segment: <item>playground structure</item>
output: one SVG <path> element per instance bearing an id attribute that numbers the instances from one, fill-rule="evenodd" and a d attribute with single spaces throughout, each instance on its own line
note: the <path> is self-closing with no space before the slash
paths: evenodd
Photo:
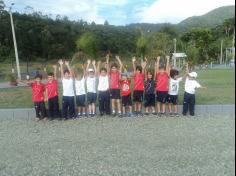
<path id="1" fill-rule="evenodd" d="M 185 53 L 173 53 L 171 60 L 173 67 L 173 68 L 180 69 L 185 65 L 185 63 L 187 56 Z"/>

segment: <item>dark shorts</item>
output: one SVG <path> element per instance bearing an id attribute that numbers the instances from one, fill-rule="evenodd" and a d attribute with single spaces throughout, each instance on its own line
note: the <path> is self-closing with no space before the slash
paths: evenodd
<path id="1" fill-rule="evenodd" d="M 120 89 L 111 89 L 110 92 L 110 98 L 113 99 L 121 99 L 120 93 Z"/>
<path id="2" fill-rule="evenodd" d="M 87 100 L 88 104 L 96 103 L 97 98 L 97 94 L 95 93 L 88 92 L 87 95 Z"/>
<path id="3" fill-rule="evenodd" d="M 155 94 L 145 94 L 144 99 L 144 106 L 146 107 L 155 106 Z"/>
<path id="4" fill-rule="evenodd" d="M 156 98 L 157 102 L 164 103 L 166 103 L 168 98 L 168 92 L 167 91 L 163 92 L 165 91 L 157 91 L 156 94 Z"/>
<path id="5" fill-rule="evenodd" d="M 173 105 L 177 105 L 178 95 L 168 95 L 168 99 L 167 102 L 173 104 Z"/>
<path id="6" fill-rule="evenodd" d="M 133 92 L 133 101 L 136 102 L 142 102 L 143 100 L 143 92 L 145 91 L 137 91 L 137 90 Z"/>
<path id="7" fill-rule="evenodd" d="M 86 99 L 85 101 L 86 97 L 85 95 L 77 95 L 76 98 L 76 102 L 77 106 L 84 107 L 85 107 L 85 103 Z"/>
<path id="8" fill-rule="evenodd" d="M 122 106 L 126 107 L 127 106 L 132 106 L 131 93 L 130 95 L 124 96 L 122 96 Z"/>

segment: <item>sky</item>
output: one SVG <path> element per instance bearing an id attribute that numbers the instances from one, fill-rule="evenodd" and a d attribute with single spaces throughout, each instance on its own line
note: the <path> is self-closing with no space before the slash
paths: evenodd
<path id="1" fill-rule="evenodd" d="M 82 19 L 88 22 L 94 22 L 97 24 L 103 24 L 106 19 L 111 25 L 126 25 L 132 23 L 171 23 L 176 24 L 185 19 L 192 16 L 197 16 L 202 15 L 216 8 L 223 6 L 231 5 L 235 5 L 235 0 L 4 0 L 5 4 L 9 7 L 11 3 L 15 3 L 12 11 L 17 11 L 23 13 L 29 13 L 33 11 L 40 11 L 44 14 L 51 14 L 53 18 L 57 15 L 66 16 L 71 20 L 78 20 Z M 27 7 L 33 7 L 31 8 L 25 8 Z"/>

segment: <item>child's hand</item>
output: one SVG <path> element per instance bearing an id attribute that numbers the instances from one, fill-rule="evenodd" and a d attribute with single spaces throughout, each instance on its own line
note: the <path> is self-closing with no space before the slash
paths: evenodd
<path id="1" fill-rule="evenodd" d="M 94 59 L 92 62 L 93 67 L 94 66 L 96 65 L 96 61 Z"/>
<path id="2" fill-rule="evenodd" d="M 91 64 L 91 60 L 89 58 L 87 61 L 87 65 L 90 65 Z"/>
<path id="3" fill-rule="evenodd" d="M 141 64 L 142 68 L 145 68 L 147 64 L 146 60 L 145 62 L 142 62 Z"/>
<path id="4" fill-rule="evenodd" d="M 136 58 L 134 56 L 132 59 L 133 64 L 135 61 L 136 63 Z"/>
<path id="5" fill-rule="evenodd" d="M 53 69 L 57 69 L 57 65 L 53 65 L 53 67 L 52 65 Z"/>
<path id="6" fill-rule="evenodd" d="M 148 60 L 146 56 L 144 60 L 145 60 L 146 63 Z"/>
<path id="7" fill-rule="evenodd" d="M 61 59 L 58 61 L 59 65 L 63 65 L 63 60 Z"/>
<path id="8" fill-rule="evenodd" d="M 68 66 L 69 66 L 69 61 L 65 61 L 65 65 Z"/>

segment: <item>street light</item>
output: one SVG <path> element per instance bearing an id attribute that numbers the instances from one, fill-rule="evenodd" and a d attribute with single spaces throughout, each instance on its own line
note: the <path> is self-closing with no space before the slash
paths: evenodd
<path id="1" fill-rule="evenodd" d="M 11 10 L 13 5 L 15 4 L 13 3 L 11 3 L 11 5 L 9 9 L 10 18 L 12 31 L 14 45 L 15 55 L 16 61 L 17 71 L 18 79 L 21 80 L 21 75 L 19 63 L 18 53 L 16 40 L 15 33 L 14 25 L 13 20 L 12 14 Z"/>

